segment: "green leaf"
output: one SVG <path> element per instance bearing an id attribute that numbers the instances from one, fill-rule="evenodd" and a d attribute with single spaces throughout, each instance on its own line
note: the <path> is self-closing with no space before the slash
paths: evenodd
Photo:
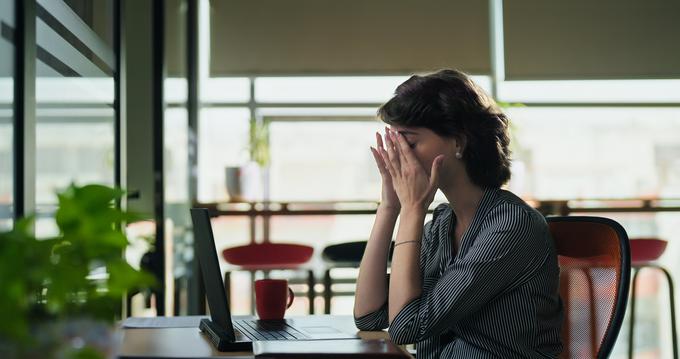
<path id="1" fill-rule="evenodd" d="M 151 274 L 139 271 L 130 266 L 127 262 L 121 260 L 108 263 L 107 268 L 109 275 L 109 291 L 114 295 L 121 295 L 131 289 L 138 289 L 155 285 L 155 279 Z"/>
<path id="2" fill-rule="evenodd" d="M 73 184 L 57 194 L 58 204 L 55 219 L 59 232 L 58 237 L 38 240 L 31 232 L 33 217 L 19 219 L 12 230 L 0 233 L 0 281 L 2 288 L 0 300 L 0 335 L 25 343 L 31 321 L 49 316 L 60 318 L 74 316 L 83 316 L 111 321 L 120 311 L 122 295 L 128 291 L 147 288 L 155 284 L 153 275 L 135 270 L 123 258 L 124 249 L 130 244 L 128 238 L 120 229 L 120 223 L 145 218 L 139 214 L 126 212 L 115 207 L 115 200 L 122 198 L 125 191 L 98 184 L 79 186 Z M 95 266 L 106 266 L 109 276 L 104 280 L 94 281 L 88 277 Z M 86 350 L 73 354 L 77 357 L 89 358 L 93 353 Z"/>
<path id="3" fill-rule="evenodd" d="M 72 359 L 103 359 L 104 355 L 95 349 L 90 347 L 83 347 L 85 348 L 78 349 L 68 353 L 68 357 Z"/>

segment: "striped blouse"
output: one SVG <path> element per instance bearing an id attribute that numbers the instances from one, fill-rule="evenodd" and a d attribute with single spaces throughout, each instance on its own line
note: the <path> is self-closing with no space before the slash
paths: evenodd
<path id="1" fill-rule="evenodd" d="M 555 249 L 545 220 L 541 214 L 510 192 L 498 189 L 485 190 L 472 222 L 461 239 L 460 250 L 454 253 L 452 232 L 456 219 L 452 209 L 446 204 L 439 205 L 434 211 L 433 219 L 425 225 L 420 257 L 423 286 L 421 296 L 408 303 L 397 315 L 388 329 L 391 339 L 398 344 L 416 343 L 417 358 L 555 358 L 561 351 L 560 329 L 563 315 L 562 303 L 559 296 L 559 271 Z M 354 319 L 359 330 L 379 330 L 388 327 L 387 302 L 378 311 Z"/>

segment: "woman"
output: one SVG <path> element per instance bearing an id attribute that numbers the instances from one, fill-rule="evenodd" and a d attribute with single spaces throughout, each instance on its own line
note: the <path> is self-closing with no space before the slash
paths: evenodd
<path id="1" fill-rule="evenodd" d="M 362 330 L 379 330 L 389 326 L 390 337 L 398 344 L 416 343 L 418 358 L 536 358 L 555 357 L 561 352 L 560 331 L 562 319 L 562 306 L 559 296 L 559 272 L 555 250 L 544 217 L 510 192 L 500 189 L 510 178 L 508 120 L 491 99 L 464 74 L 454 70 L 444 70 L 425 76 L 413 76 L 398 87 L 393 98 L 379 109 L 378 115 L 387 125 L 384 138 L 377 132 L 377 147 L 371 149 L 382 177 L 382 199 L 360 267 L 354 311 L 356 326 Z M 439 205 L 434 211 L 432 220 L 423 226 L 426 212 L 439 188 L 450 203 Z M 396 217 L 400 217 L 388 281 L 385 275 Z"/>

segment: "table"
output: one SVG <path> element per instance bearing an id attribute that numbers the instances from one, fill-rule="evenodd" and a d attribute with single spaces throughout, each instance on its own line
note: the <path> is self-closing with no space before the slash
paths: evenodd
<path id="1" fill-rule="evenodd" d="M 180 328 L 125 328 L 121 329 L 122 334 L 120 350 L 118 354 L 120 358 L 141 358 L 145 357 L 168 358 L 211 358 L 215 357 L 230 358 L 254 358 L 253 352 L 241 352 L 229 353 L 216 351 L 208 338 L 200 332 L 198 328 L 192 327 L 184 327 Z M 381 339 L 389 338 L 386 331 L 369 332 L 358 331 L 351 316 L 309 315 L 311 316 L 292 317 L 296 319 L 321 324 L 333 321 L 335 327 L 339 328 L 348 333 L 357 334 L 362 340 Z M 411 357 L 404 349 L 404 358 Z"/>

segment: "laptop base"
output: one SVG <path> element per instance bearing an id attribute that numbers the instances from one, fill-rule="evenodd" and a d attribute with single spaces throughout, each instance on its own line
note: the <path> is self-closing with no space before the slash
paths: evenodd
<path id="1" fill-rule="evenodd" d="M 219 351 L 224 352 L 229 352 L 252 351 L 252 341 L 236 341 L 234 337 L 225 330 L 221 328 L 208 319 L 202 319 L 200 323 L 199 328 L 202 332 L 208 335 L 215 348 Z"/>

